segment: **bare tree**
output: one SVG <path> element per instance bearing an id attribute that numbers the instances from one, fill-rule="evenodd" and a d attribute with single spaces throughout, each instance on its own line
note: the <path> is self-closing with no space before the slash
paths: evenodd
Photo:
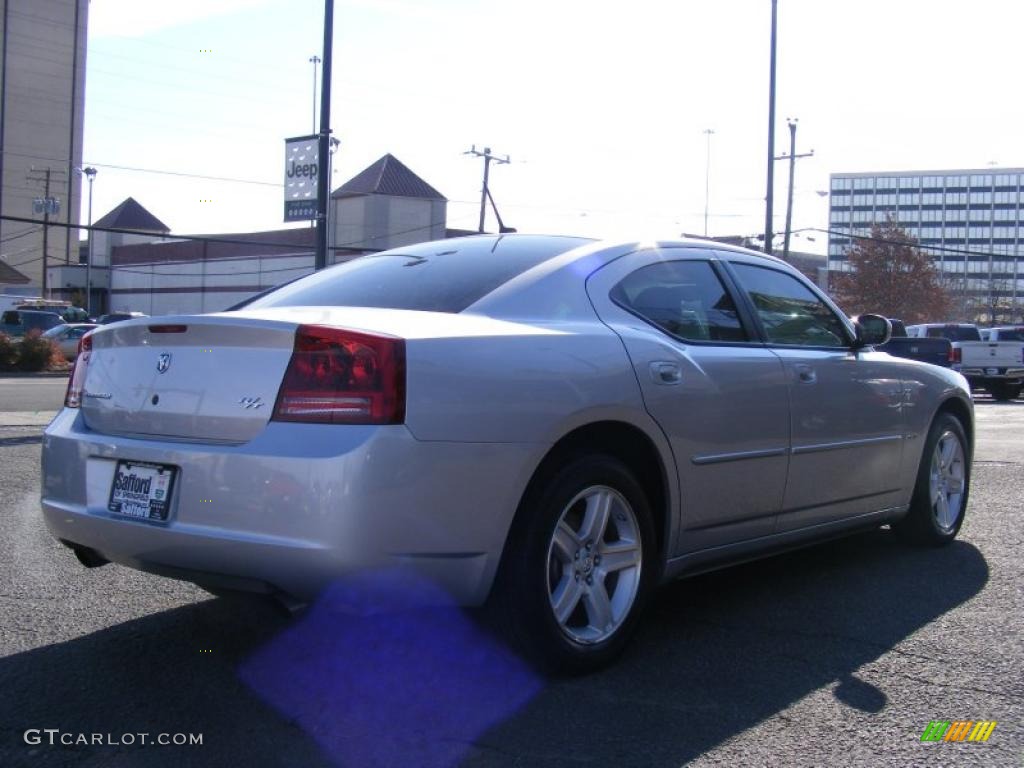
<path id="1" fill-rule="evenodd" d="M 921 250 L 917 241 L 900 228 L 890 219 L 885 224 L 873 224 L 870 238 L 858 239 L 847 257 L 852 271 L 833 275 L 831 288 L 839 304 L 850 314 L 871 312 L 902 319 L 909 323 L 940 320 L 944 320 L 950 308 L 950 295 L 945 287 L 942 276 L 929 255 Z"/>

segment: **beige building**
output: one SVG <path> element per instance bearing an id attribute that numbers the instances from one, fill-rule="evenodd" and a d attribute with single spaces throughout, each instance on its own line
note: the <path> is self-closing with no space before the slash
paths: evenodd
<path id="1" fill-rule="evenodd" d="M 415 243 L 444 238 L 446 234 L 446 198 L 391 154 L 387 154 L 333 191 L 330 217 L 334 231 L 331 243 L 332 248 L 365 251 L 378 251 Z"/>
<path id="2" fill-rule="evenodd" d="M 100 219 L 96 224 L 148 233 L 128 235 L 97 233 L 94 245 L 94 307 L 103 307 L 111 311 L 139 311 L 151 315 L 220 311 L 271 287 L 314 271 L 315 230 L 308 227 L 253 233 L 236 233 L 184 238 L 167 237 L 166 227 L 156 217 L 131 198 Z M 329 244 L 328 265 L 341 262 L 369 253 L 424 241 L 468 234 L 464 231 L 446 230 L 446 199 L 438 191 L 389 153 L 336 189 L 331 196 L 332 237 Z"/>
<path id="3" fill-rule="evenodd" d="M 42 219 L 44 215 L 34 212 L 34 200 L 45 196 L 46 175 L 49 171 L 49 196 L 58 202 L 60 210 L 49 217 L 54 224 L 78 224 L 82 178 L 74 169 L 81 167 L 84 109 L 88 0 L 0 0 L 0 183 L 0 212 L 4 216 Z M 43 280 L 43 225 L 0 219 L 0 262 L 8 268 L 0 272 L 0 281 L 12 269 L 29 280 L 25 286 L 41 291 Z M 78 264 L 78 232 L 61 226 L 48 226 L 45 239 L 48 267 Z"/>

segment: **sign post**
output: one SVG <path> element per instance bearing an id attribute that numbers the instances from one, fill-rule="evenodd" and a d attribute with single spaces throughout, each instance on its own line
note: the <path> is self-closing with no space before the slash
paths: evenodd
<path id="1" fill-rule="evenodd" d="M 284 222 L 316 220 L 318 211 L 319 143 L 317 134 L 285 139 L 284 215 Z"/>

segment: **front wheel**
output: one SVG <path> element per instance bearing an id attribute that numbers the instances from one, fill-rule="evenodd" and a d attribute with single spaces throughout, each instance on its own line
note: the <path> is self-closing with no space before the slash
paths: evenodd
<path id="1" fill-rule="evenodd" d="M 652 517 L 646 495 L 630 470 L 617 460 L 603 455 L 577 459 L 556 473 L 544 486 L 524 499 L 511 532 L 494 596 L 513 640 L 543 671 L 577 674 L 593 671 L 612 661 L 625 647 L 657 575 L 657 558 Z"/>
<path id="2" fill-rule="evenodd" d="M 969 444 L 960 421 L 953 414 L 943 413 L 937 416 L 928 433 L 909 510 L 905 517 L 893 525 L 894 530 L 903 538 L 913 543 L 940 547 L 953 541 L 962 525 L 968 501 L 971 469 Z"/>

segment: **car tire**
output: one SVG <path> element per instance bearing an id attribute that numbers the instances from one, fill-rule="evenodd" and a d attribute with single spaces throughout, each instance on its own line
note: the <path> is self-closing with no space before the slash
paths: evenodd
<path id="1" fill-rule="evenodd" d="M 926 440 L 909 509 L 906 516 L 892 526 L 897 534 L 910 543 L 926 546 L 945 546 L 955 538 L 963 523 L 969 496 L 971 464 L 970 448 L 961 421 L 949 413 L 940 413 L 933 421 Z"/>
<path id="2" fill-rule="evenodd" d="M 989 391 L 995 400 L 1002 402 L 1011 401 L 1020 396 L 1022 388 L 1020 384 L 998 383 L 990 386 Z"/>
<path id="3" fill-rule="evenodd" d="M 631 471 L 619 460 L 601 454 L 573 459 L 528 492 L 517 511 L 490 602 L 491 614 L 509 639 L 542 673 L 576 675 L 592 672 L 608 664 L 622 652 L 634 630 L 658 575 L 658 554 L 650 507 L 646 494 Z"/>

